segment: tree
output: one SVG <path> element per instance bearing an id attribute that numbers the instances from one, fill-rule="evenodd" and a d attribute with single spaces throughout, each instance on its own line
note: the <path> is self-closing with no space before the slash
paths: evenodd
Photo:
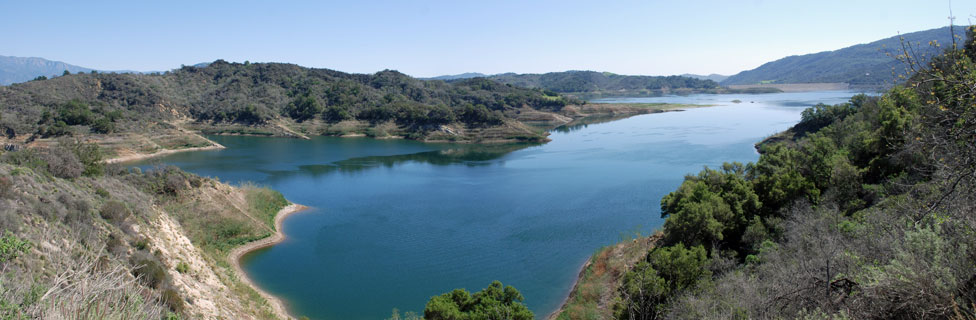
<path id="1" fill-rule="evenodd" d="M 318 100 L 308 95 L 307 95 L 296 98 L 285 108 L 285 112 L 292 118 L 299 122 L 314 118 L 320 113 L 322 112 L 322 108 Z"/>
<path id="2" fill-rule="evenodd" d="M 678 293 L 697 286 L 700 281 L 710 279 L 711 273 L 707 267 L 709 262 L 705 248 L 701 245 L 687 248 L 681 243 L 673 246 L 656 248 L 651 250 L 646 260 L 639 263 L 635 268 L 624 275 L 621 291 L 623 303 L 615 306 L 618 319 L 656 319 L 661 318 L 666 310 L 667 300 Z"/>
<path id="3" fill-rule="evenodd" d="M 491 285 L 476 293 L 472 294 L 463 289 L 456 289 L 448 293 L 432 297 L 428 302 L 424 311 L 424 318 L 430 320 L 456 320 L 481 319 L 530 320 L 534 318 L 534 314 L 525 306 L 521 303 L 524 299 L 520 292 L 511 286 L 504 286 L 498 281 L 493 281 Z"/>

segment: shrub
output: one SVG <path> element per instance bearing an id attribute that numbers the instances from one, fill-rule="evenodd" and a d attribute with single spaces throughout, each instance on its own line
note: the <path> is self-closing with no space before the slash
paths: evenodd
<path id="1" fill-rule="evenodd" d="M 106 241 L 106 249 L 111 253 L 115 255 L 120 255 L 126 251 L 126 248 L 123 241 L 121 239 L 121 235 L 113 232 L 113 233 L 109 235 L 108 239 Z"/>
<path id="2" fill-rule="evenodd" d="M 91 124 L 91 128 L 94 132 L 99 133 L 106 134 L 111 133 L 115 131 L 115 124 L 108 118 L 104 117 L 95 121 Z"/>
<path id="3" fill-rule="evenodd" d="M 94 115 L 89 108 L 87 104 L 77 100 L 72 100 L 67 103 L 59 110 L 57 118 L 68 125 L 87 125 L 93 122 L 94 118 Z"/>
<path id="4" fill-rule="evenodd" d="M 3 176 L 0 179 L 0 199 L 11 197 L 13 196 L 13 183 L 9 177 Z"/>
<path id="5" fill-rule="evenodd" d="M 139 250 L 145 250 L 148 248 L 149 244 L 147 239 L 143 238 L 141 239 L 140 239 L 134 243 L 134 247 L 138 249 Z"/>
<path id="6" fill-rule="evenodd" d="M 181 261 L 176 265 L 175 270 L 182 274 L 187 272 L 189 271 L 189 267 L 188 264 L 182 261 Z"/>
<path id="7" fill-rule="evenodd" d="M 95 190 L 95 194 L 101 197 L 105 198 L 109 198 L 110 196 L 109 192 L 105 189 L 100 187 L 97 187 Z"/>
<path id="8" fill-rule="evenodd" d="M 81 176 L 85 169 L 83 164 L 79 160 L 74 153 L 68 152 L 62 152 L 62 150 L 48 150 L 44 154 L 43 158 L 47 164 L 47 171 L 57 177 L 65 179 L 72 179 Z"/>
<path id="9" fill-rule="evenodd" d="M 46 138 L 49 137 L 70 136 L 72 133 L 70 129 L 67 124 L 63 121 L 58 121 L 53 124 L 45 127 L 40 127 L 38 130 L 41 136 Z"/>
<path id="10" fill-rule="evenodd" d="M 60 149 L 74 154 L 84 167 L 83 175 L 88 176 L 101 176 L 104 172 L 104 165 L 102 161 L 103 154 L 97 145 L 93 143 L 87 143 L 74 139 L 61 139 L 59 142 Z"/>
<path id="11" fill-rule="evenodd" d="M 35 148 L 25 148 L 21 150 L 13 152 L 6 152 L 0 158 L 3 162 L 18 166 L 26 167 L 35 170 L 43 169 L 46 170 L 47 164 L 40 153 Z"/>
<path id="12" fill-rule="evenodd" d="M 178 314 L 182 314 L 185 310 L 185 306 L 184 302 L 182 298 L 177 291 L 173 288 L 167 288 L 162 291 L 161 295 L 161 299 L 163 303 L 170 308 L 170 310 Z"/>
<path id="13" fill-rule="evenodd" d="M 9 231 L 5 231 L 3 236 L 0 239 L 0 263 L 4 263 L 15 259 L 29 250 L 31 243 L 14 235 Z"/>
<path id="14" fill-rule="evenodd" d="M 157 288 L 167 280 L 167 276 L 164 266 L 155 257 L 147 253 L 142 253 L 137 255 L 133 263 L 136 267 L 132 271 L 133 275 L 140 279 L 144 284 L 152 288 Z"/>
<path id="15" fill-rule="evenodd" d="M 101 217 L 107 220 L 110 220 L 115 222 L 119 222 L 123 221 L 131 215 L 131 212 L 124 203 L 118 201 L 112 200 L 107 202 L 101 207 L 100 212 Z"/>
<path id="16" fill-rule="evenodd" d="M 187 188 L 187 182 L 185 177 L 179 172 L 167 172 L 164 179 L 164 184 L 163 188 L 164 192 L 168 194 L 177 195 L 183 190 Z"/>

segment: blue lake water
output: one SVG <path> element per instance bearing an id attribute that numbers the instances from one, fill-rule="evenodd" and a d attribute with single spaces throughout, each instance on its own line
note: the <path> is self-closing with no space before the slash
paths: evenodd
<path id="1" fill-rule="evenodd" d="M 553 131 L 549 144 L 488 146 L 419 143 L 415 141 L 320 137 L 309 140 L 229 136 L 210 137 L 227 149 L 176 154 L 153 160 L 233 183 L 249 181 L 278 190 L 290 200 L 313 208 L 285 219 L 283 229 L 288 237 L 283 243 L 245 256 L 243 267 L 259 286 L 284 299 L 293 314 L 318 319 L 383 319 L 395 308 L 421 313 L 429 297 L 461 287 L 476 291 L 496 280 L 517 287 L 539 319 L 558 308 L 573 284 L 580 267 L 597 249 L 639 232 L 646 235 L 662 225 L 660 199 L 679 185 L 685 175 L 729 161 L 750 162 L 759 158 L 753 146 L 760 139 L 786 129 L 799 120 L 801 110 L 817 103 L 842 103 L 855 93 L 834 91 L 753 95 L 700 95 L 645 98 L 605 99 L 600 102 L 666 102 L 717 105 L 713 107 L 646 115 Z"/>

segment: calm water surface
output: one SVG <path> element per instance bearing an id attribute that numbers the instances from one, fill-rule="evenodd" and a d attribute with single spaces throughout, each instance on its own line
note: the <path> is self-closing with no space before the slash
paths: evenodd
<path id="1" fill-rule="evenodd" d="M 621 120 L 553 131 L 552 142 L 543 145 L 473 146 L 419 143 L 415 141 L 317 137 L 311 140 L 221 136 L 210 137 L 228 148 L 223 150 L 175 154 L 155 161 L 178 166 L 188 171 L 234 183 L 251 181 L 279 190 L 291 201 L 313 207 L 284 221 L 285 243 L 246 255 L 243 268 L 261 287 L 287 301 L 292 313 L 316 319 L 383 319 L 395 308 L 421 313 L 428 298 L 461 286 L 475 292 L 496 279 L 516 287 L 525 295 L 525 303 L 541 318 L 558 308 L 573 284 L 581 264 L 597 249 L 638 232 L 647 235 L 663 224 L 659 211 L 660 199 L 680 184 L 684 175 L 727 161 L 756 161 L 753 143 L 795 124 L 804 108 L 819 102 L 841 103 L 854 94 L 850 92 L 812 92 L 757 95 L 698 95 L 677 97 L 606 99 L 601 102 L 669 102 L 718 105 L 710 108 L 637 116 Z"/>

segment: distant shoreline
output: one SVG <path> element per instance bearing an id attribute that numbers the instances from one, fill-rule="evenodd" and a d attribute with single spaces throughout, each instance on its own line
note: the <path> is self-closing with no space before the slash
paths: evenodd
<path id="1" fill-rule="evenodd" d="M 228 259 L 235 271 L 239 274 L 241 281 L 252 288 L 268 301 L 274 311 L 280 316 L 290 319 L 294 318 L 288 312 L 285 304 L 283 300 L 265 291 L 259 287 L 250 279 L 241 266 L 240 259 L 248 253 L 280 243 L 287 237 L 282 231 L 283 220 L 292 214 L 306 210 L 308 207 L 301 205 L 292 203 L 278 211 L 275 217 L 274 222 L 275 232 L 271 236 L 242 245 L 233 249 L 228 255 Z"/>
<path id="2" fill-rule="evenodd" d="M 851 89 L 851 86 L 847 83 L 782 83 L 778 84 L 772 83 L 767 84 L 732 85 L 728 85 L 729 89 L 742 90 L 760 88 L 769 88 L 781 90 L 783 92 L 801 92 L 824 91 L 838 91 Z"/>

